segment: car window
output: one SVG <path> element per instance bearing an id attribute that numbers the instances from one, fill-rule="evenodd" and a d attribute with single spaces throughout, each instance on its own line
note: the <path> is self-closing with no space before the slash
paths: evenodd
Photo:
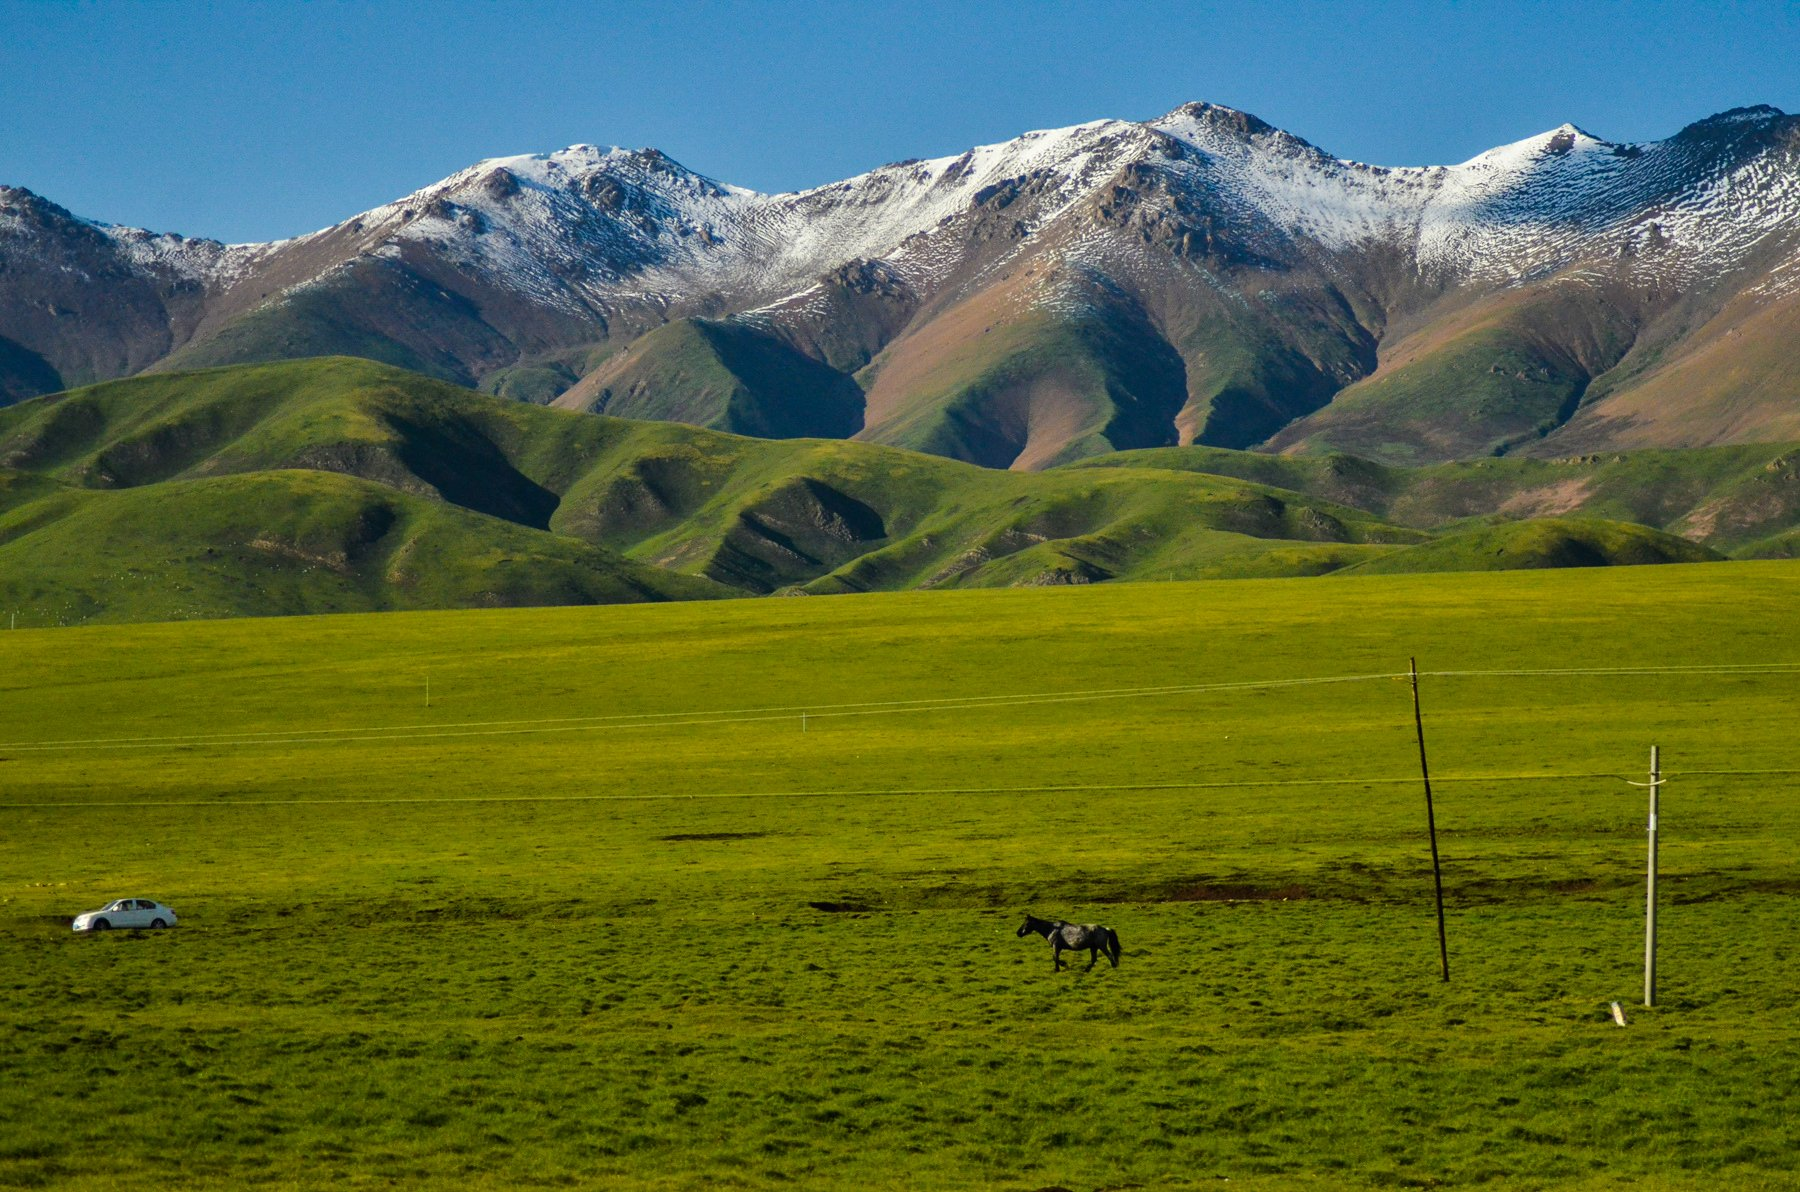
<path id="1" fill-rule="evenodd" d="M 156 905 L 152 900 L 137 900 L 137 909 L 144 910 L 154 910 Z"/>
<path id="2" fill-rule="evenodd" d="M 107 908 L 108 910 L 119 911 L 129 909 L 129 900 L 119 900 Z"/>

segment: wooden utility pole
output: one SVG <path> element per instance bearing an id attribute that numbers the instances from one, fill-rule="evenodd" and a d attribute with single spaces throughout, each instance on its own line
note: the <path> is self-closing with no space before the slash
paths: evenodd
<path id="1" fill-rule="evenodd" d="M 1442 978 L 1446 982 L 1450 981 L 1440 859 L 1435 828 L 1435 819 L 1423 731 L 1416 658 L 1409 658 L 1412 696 L 1427 814 L 1428 829 L 1433 866 L 1437 922 Z"/>

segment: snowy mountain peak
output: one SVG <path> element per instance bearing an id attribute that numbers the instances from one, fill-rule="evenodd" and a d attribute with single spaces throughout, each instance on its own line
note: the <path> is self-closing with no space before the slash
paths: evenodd
<path id="1" fill-rule="evenodd" d="M 659 150 L 576 144 L 551 153 L 506 156 L 486 159 L 418 193 L 424 195 L 464 191 L 472 185 L 490 190 L 494 198 L 511 197 L 518 185 L 549 189 L 579 191 L 597 177 L 607 176 L 689 193 L 748 194 L 752 192 L 722 184 L 692 171 Z"/>
<path id="2" fill-rule="evenodd" d="M 1515 286 L 1577 267 L 1658 293 L 1707 284 L 1745 267 L 1771 270 L 1770 294 L 1800 286 L 1800 120 L 1765 104 L 1718 113 L 1663 141 L 1615 145 L 1569 122 L 1450 166 L 1388 168 L 1343 161 L 1245 111 L 1196 101 L 1145 123 L 1110 119 L 1036 131 L 935 159 L 901 161 L 807 190 L 767 195 L 707 178 L 657 150 L 577 143 L 546 153 L 490 157 L 388 204 L 290 242 L 229 246 L 81 220 L 26 190 L 0 186 L 0 266 L 50 296 L 0 331 L 19 343 L 76 342 L 88 333 L 53 311 L 76 307 L 58 295 L 95 277 L 126 276 L 157 295 L 130 327 L 199 343 L 232 320 L 284 304 L 308 287 L 334 293 L 396 289 L 386 303 L 461 304 L 421 320 L 501 319 L 503 329 L 470 333 L 470 377 L 515 353 L 540 353 L 599 336 L 623 339 L 673 317 L 833 311 L 868 295 L 835 279 L 879 275 L 881 293 L 906 296 L 890 312 L 955 304 L 1004 278 L 1034 277 L 1007 302 L 1064 302 L 1072 279 L 1141 275 L 1172 287 L 1233 287 L 1239 275 L 1356 277 L 1380 261 L 1382 302 L 1410 287 Z M 161 310 L 170 303 L 191 305 L 207 321 L 171 325 Z M 398 318 L 381 335 L 424 334 Z M 1245 303 L 1279 292 L 1258 282 Z M 70 375 L 113 375 L 112 363 Z"/>
<path id="3" fill-rule="evenodd" d="M 1449 170 L 1453 171 L 1516 173 L 1529 171 L 1565 156 L 1617 150 L 1618 146 L 1596 137 L 1570 122 L 1524 139 L 1488 150 Z"/>
<path id="4" fill-rule="evenodd" d="M 1259 149 L 1271 150 L 1286 156 L 1315 157 L 1322 162 L 1331 160 L 1327 154 L 1302 138 L 1273 126 L 1251 114 L 1222 106 L 1198 102 L 1184 105 L 1145 125 L 1205 152 L 1235 156 Z"/>
<path id="5" fill-rule="evenodd" d="M 1144 124 L 1110 119 L 1033 132 L 942 158 L 901 162 L 808 190 L 769 196 L 709 179 L 656 150 L 575 144 L 553 152 L 489 158 L 352 223 L 366 251 L 390 256 L 413 244 L 574 317 L 645 302 L 660 310 L 712 294 L 708 302 L 765 304 L 801 294 L 850 260 L 887 260 L 916 287 L 933 288 L 965 259 L 961 228 L 982 225 L 1023 246 L 1101 187 L 1154 183 L 1170 190 L 1152 204 L 1213 211 L 1214 233 L 1182 224 L 1190 243 L 1220 243 L 1219 230 L 1239 225 L 1236 243 L 1284 256 L 1281 242 L 1336 253 L 1382 243 L 1402 247 L 1433 275 L 1519 279 L 1591 252 L 1591 237 L 1646 206 L 1673 199 L 1699 173 L 1720 169 L 1748 129 L 1782 117 L 1773 107 L 1738 108 L 1692 127 L 1715 130 L 1681 154 L 1669 150 L 1680 138 L 1643 145 L 1615 145 L 1569 122 L 1448 167 L 1382 168 L 1341 160 L 1245 111 L 1194 101 Z"/>
<path id="6" fill-rule="evenodd" d="M 1782 109 L 1765 104 L 1728 109 L 1690 124 L 1684 131 L 1711 127 L 1747 124 L 1763 124 L 1786 118 L 1787 114 Z"/>
<path id="7" fill-rule="evenodd" d="M 0 184 L 0 220 L 14 225 L 22 220 L 44 221 L 57 219 L 74 221 L 79 219 L 56 203 L 26 188 Z"/>
<path id="8" fill-rule="evenodd" d="M 1279 130 L 1252 114 L 1225 106 L 1202 102 L 1191 102 L 1180 106 L 1151 123 L 1157 126 L 1172 123 L 1201 127 L 1243 139 L 1274 133 Z"/>

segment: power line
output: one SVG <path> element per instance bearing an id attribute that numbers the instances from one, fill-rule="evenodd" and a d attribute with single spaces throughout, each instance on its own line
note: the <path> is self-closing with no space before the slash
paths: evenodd
<path id="1" fill-rule="evenodd" d="M 1774 663 L 1752 664 L 1696 664 L 1685 666 L 1562 668 L 1546 669 L 1506 669 L 1421 671 L 1421 677 L 1514 677 L 1606 675 L 1709 674 L 1772 674 L 1800 672 L 1800 664 Z"/>

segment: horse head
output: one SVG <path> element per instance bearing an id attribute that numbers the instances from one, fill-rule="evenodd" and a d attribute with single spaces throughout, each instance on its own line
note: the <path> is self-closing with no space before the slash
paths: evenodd
<path id="1" fill-rule="evenodd" d="M 1022 938 L 1036 931 L 1041 933 L 1042 929 L 1050 926 L 1046 921 L 1038 919 L 1028 913 L 1024 922 L 1018 930 L 1017 937 Z"/>

